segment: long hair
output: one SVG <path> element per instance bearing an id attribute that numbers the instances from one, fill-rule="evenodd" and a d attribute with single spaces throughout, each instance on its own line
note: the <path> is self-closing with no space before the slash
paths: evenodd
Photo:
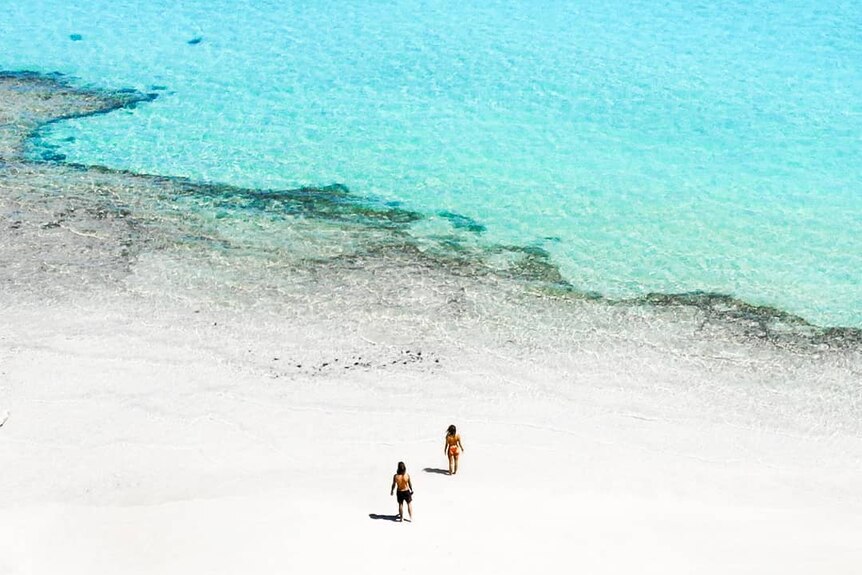
<path id="1" fill-rule="evenodd" d="M 447 430 L 447 435 L 452 436 L 454 436 L 456 433 L 456 426 L 454 425 L 450 425 Z"/>
<path id="2" fill-rule="evenodd" d="M 406 472 L 406 465 L 402 462 L 398 462 L 397 469 L 397 475 L 404 475 Z"/>

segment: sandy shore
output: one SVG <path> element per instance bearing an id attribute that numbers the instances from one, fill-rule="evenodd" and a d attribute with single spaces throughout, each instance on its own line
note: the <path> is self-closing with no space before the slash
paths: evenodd
<path id="1" fill-rule="evenodd" d="M 707 321 L 697 308 L 622 306 L 549 296 L 501 276 L 454 273 L 408 250 L 370 249 L 299 268 L 295 261 L 258 278 L 260 261 L 221 253 L 153 206 L 176 182 L 25 160 L 21 138 L 59 112 L 42 106 L 56 98 L 57 110 L 86 112 L 130 103 L 107 97 L 24 80 L 5 99 L 0 177 L 0 419 L 9 414 L 0 431 L 0 573 L 132 573 L 437 572 L 521 573 L 550 568 L 597 573 L 857 573 L 862 561 L 862 362 L 856 347 L 799 348 L 738 336 L 746 330 Z M 397 508 L 388 486 L 398 460 L 406 461 L 415 486 L 416 522 L 399 524 L 387 519 Z M 450 422 L 459 425 L 466 449 L 458 477 L 444 475 L 443 433 Z M 334 232 L 314 245 L 323 252 L 344 239 Z M 353 230 L 373 243 L 382 231 Z"/>
<path id="2" fill-rule="evenodd" d="M 579 374 L 568 361 L 559 367 L 544 358 L 531 362 L 435 345 L 422 351 L 443 362 L 285 375 L 274 365 L 285 360 L 318 362 L 407 356 L 399 346 L 354 346 L 346 354 L 299 334 L 290 339 L 290 326 L 269 330 L 228 314 L 147 312 L 119 302 L 109 307 L 19 305 L 7 312 L 1 350 L 3 404 L 11 416 L 2 430 L 2 508 L 3 571 L 8 573 L 95 572 L 163 573 L 310 570 L 434 572 L 454 563 L 480 572 L 522 572 L 563 565 L 599 572 L 853 573 L 862 557 L 858 436 L 809 436 L 720 422 L 721 410 L 685 393 L 649 392 L 615 385 L 613 374 Z M 395 513 L 388 486 L 396 461 L 406 461 L 416 483 L 416 522 L 407 525 L 369 517 Z M 450 421 L 460 425 L 467 448 L 459 476 L 443 476 L 442 431 Z"/>

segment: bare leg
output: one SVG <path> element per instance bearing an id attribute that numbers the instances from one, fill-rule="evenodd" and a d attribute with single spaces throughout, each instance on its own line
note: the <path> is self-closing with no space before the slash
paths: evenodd
<path id="1" fill-rule="evenodd" d="M 458 467 L 458 463 L 459 457 L 460 456 L 456 455 L 454 457 L 454 471 L 452 471 L 452 475 L 453 474 L 457 473 Z"/>
<path id="2" fill-rule="evenodd" d="M 398 507 L 398 521 L 401 521 L 403 516 L 403 502 L 399 502 Z M 409 503 L 408 505 L 408 510 L 409 508 Z"/>
<path id="3" fill-rule="evenodd" d="M 449 453 L 448 457 L 449 467 L 449 474 L 451 475 L 455 473 L 456 467 L 455 461 L 456 461 L 455 457 Z"/>
<path id="4" fill-rule="evenodd" d="M 412 502 L 411 500 L 409 503 L 408 501 L 408 511 L 411 523 L 413 521 Z"/>

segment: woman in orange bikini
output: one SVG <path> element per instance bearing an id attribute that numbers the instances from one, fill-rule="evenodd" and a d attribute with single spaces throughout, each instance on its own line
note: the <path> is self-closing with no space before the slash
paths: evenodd
<path id="1" fill-rule="evenodd" d="M 444 450 L 448 457 L 449 465 L 449 474 L 452 475 L 457 474 L 459 454 L 464 451 L 464 450 L 460 437 L 457 433 L 455 425 L 450 425 L 447 430 L 445 441 Z"/>

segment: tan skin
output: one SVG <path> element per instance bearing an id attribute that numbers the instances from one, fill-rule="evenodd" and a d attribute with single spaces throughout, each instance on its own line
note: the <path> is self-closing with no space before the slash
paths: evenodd
<path id="1" fill-rule="evenodd" d="M 413 490 L 410 475 L 406 472 L 403 474 L 397 474 L 393 476 L 393 480 L 390 492 L 390 495 L 394 495 L 395 490 L 397 486 L 398 492 L 409 491 L 411 494 Z M 398 516 L 399 522 L 403 517 L 403 502 L 399 502 L 398 507 Z M 411 523 L 413 519 L 412 506 L 412 501 L 407 503 L 408 511 Z"/>
<path id="2" fill-rule="evenodd" d="M 461 443 L 460 435 L 456 433 L 453 435 L 447 433 L 444 446 L 444 453 L 448 456 L 449 466 L 449 474 L 454 475 L 458 469 L 458 461 L 460 453 L 464 451 L 463 445 Z"/>

